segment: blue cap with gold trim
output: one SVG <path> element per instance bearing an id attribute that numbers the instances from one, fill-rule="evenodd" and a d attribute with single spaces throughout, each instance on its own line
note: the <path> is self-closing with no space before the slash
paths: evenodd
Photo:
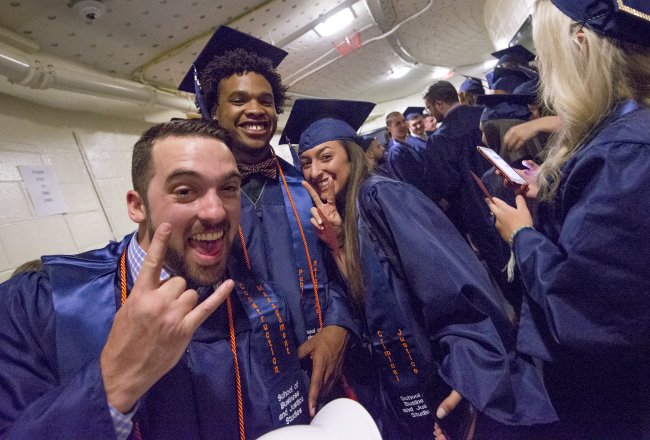
<path id="1" fill-rule="evenodd" d="M 603 36 L 644 46 L 650 46 L 650 1 L 646 0 L 551 0 L 554 5 L 573 20 L 585 26 L 591 30 Z"/>

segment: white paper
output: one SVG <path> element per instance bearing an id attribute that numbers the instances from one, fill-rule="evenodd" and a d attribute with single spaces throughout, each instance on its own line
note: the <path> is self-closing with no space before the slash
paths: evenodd
<path id="1" fill-rule="evenodd" d="M 55 173 L 53 167 L 49 166 L 39 166 L 23 165 L 18 168 L 34 206 L 37 216 L 40 217 L 67 212 L 68 208 Z"/>

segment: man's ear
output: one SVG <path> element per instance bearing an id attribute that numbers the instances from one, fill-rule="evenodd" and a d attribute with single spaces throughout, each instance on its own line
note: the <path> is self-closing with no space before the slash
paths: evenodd
<path id="1" fill-rule="evenodd" d="M 127 193 L 127 206 L 129 218 L 136 223 L 141 224 L 145 222 L 147 217 L 147 214 L 145 206 L 144 201 L 140 194 L 134 190 L 129 190 Z"/>

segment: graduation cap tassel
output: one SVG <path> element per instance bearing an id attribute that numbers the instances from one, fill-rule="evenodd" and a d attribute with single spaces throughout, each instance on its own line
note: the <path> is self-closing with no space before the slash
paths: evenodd
<path id="1" fill-rule="evenodd" d="M 210 114 L 207 108 L 203 99 L 200 84 L 198 77 L 198 73 L 195 65 L 193 65 L 194 75 L 194 88 L 196 99 L 197 105 L 198 103 L 199 110 L 205 120 L 211 120 Z"/>

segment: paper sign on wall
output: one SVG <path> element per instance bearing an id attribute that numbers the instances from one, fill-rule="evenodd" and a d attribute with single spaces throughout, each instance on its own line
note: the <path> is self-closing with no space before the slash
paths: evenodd
<path id="1" fill-rule="evenodd" d="M 34 206 L 37 216 L 40 217 L 67 212 L 68 208 L 55 173 L 53 167 L 49 166 L 42 166 L 20 165 L 18 168 Z"/>

